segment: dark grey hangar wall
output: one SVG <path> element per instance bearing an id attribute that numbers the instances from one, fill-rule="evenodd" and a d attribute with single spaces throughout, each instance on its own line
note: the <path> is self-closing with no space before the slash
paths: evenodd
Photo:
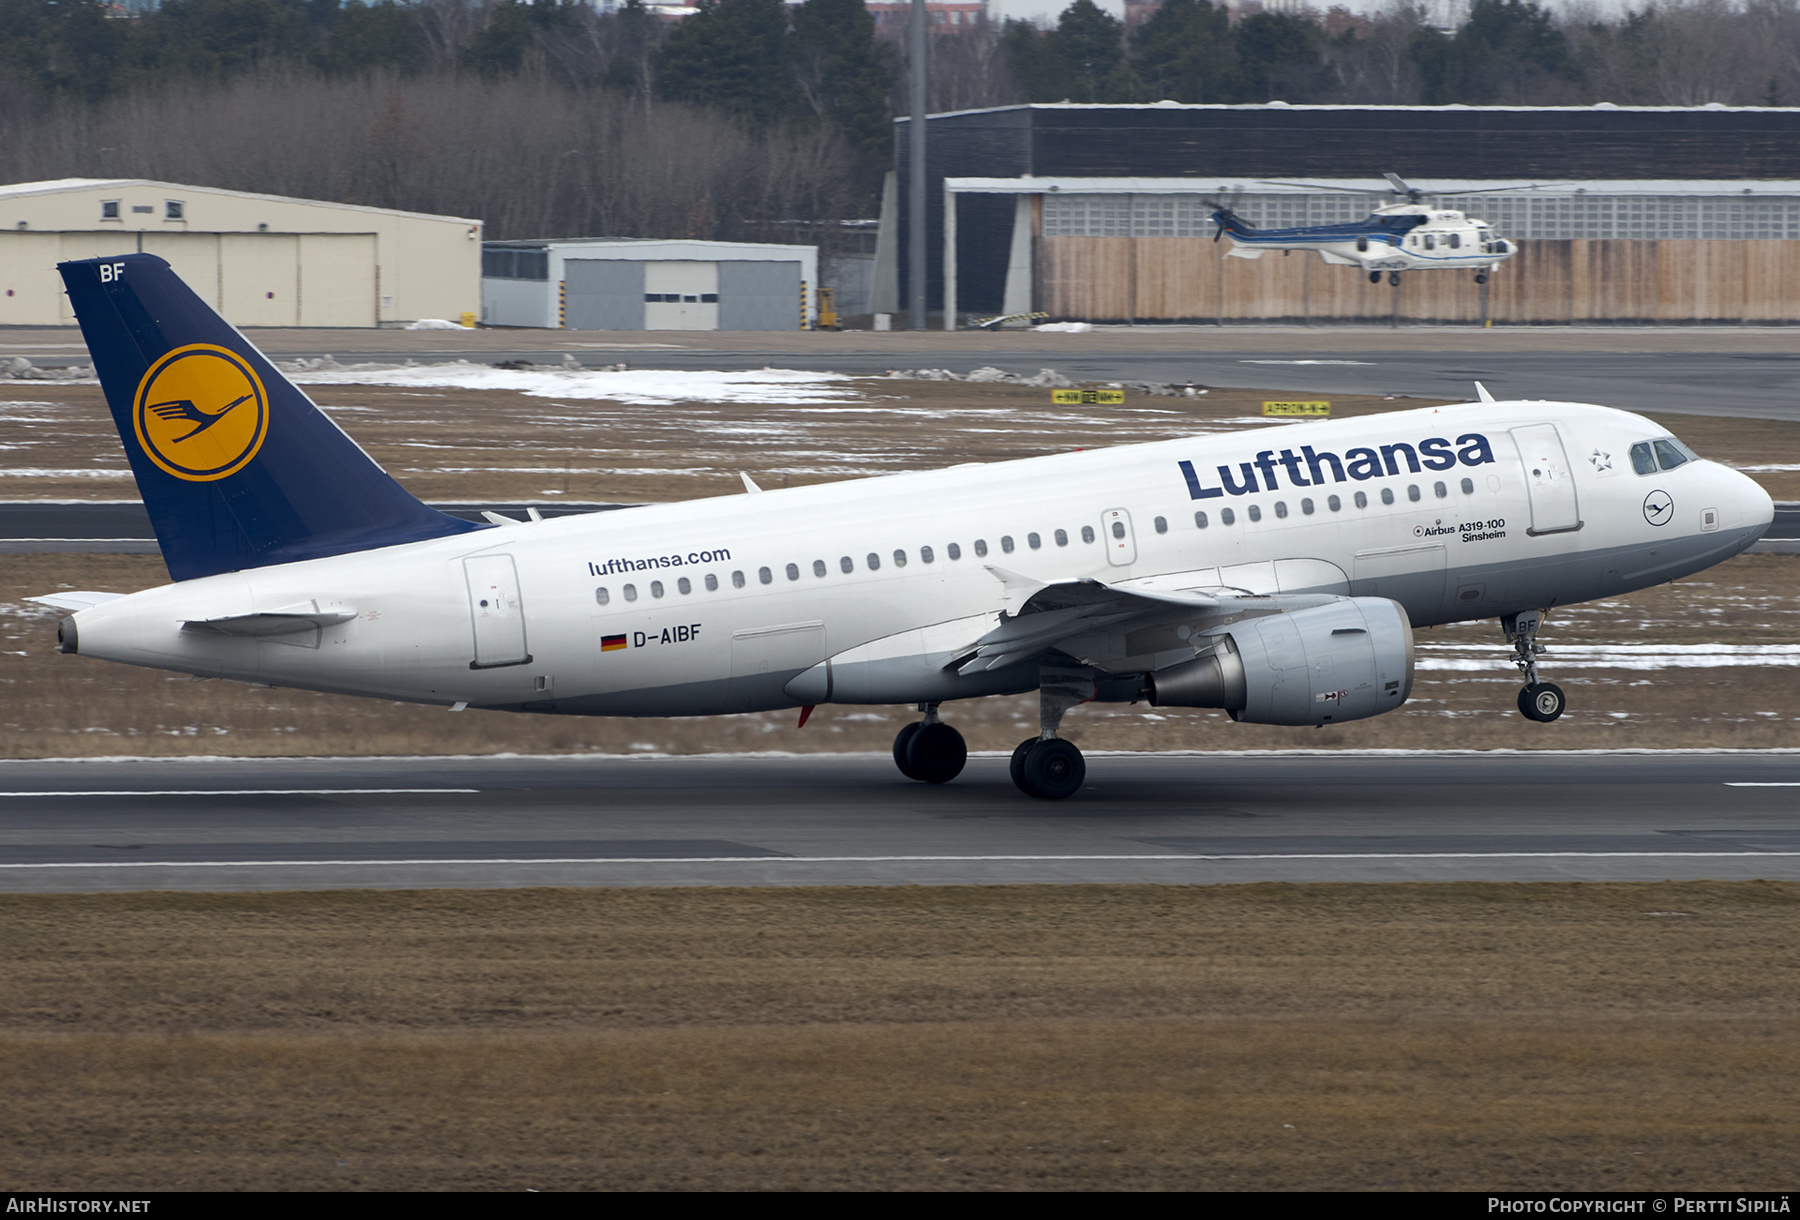
<path id="1" fill-rule="evenodd" d="M 1253 191 L 1265 180 L 1371 180 L 1390 170 L 1426 188 L 1535 181 L 1566 184 L 1572 193 L 1582 182 L 1630 183 L 1643 198 L 1693 197 L 1700 183 L 1715 182 L 1735 194 L 1761 181 L 1787 188 L 1800 179 L 1800 108 L 1465 107 L 1202 106 L 1158 103 L 1134 106 L 1034 105 L 930 115 L 927 166 L 929 296 L 934 310 L 943 306 L 944 179 L 1037 177 L 1108 180 L 1149 179 L 1189 179 L 1209 194 L 1225 183 Z M 969 313 L 1001 311 L 1016 215 L 1022 215 L 1015 190 L 1008 194 L 959 193 L 956 229 L 957 305 Z M 907 142 L 902 118 L 896 142 L 899 303 L 909 299 Z M 1633 303 L 1631 316 L 1680 320 L 1685 311 L 1725 318 L 1739 317 L 1730 285 L 1720 301 Z M 1542 255 L 1558 267 L 1591 255 L 1603 267 L 1624 258 L 1638 277 L 1658 274 L 1638 252 L 1561 249 Z M 1731 232 L 1729 220 L 1692 234 L 1696 240 L 1789 239 L 1789 234 Z M 1787 306 L 1749 306 L 1747 320 L 1786 320 Z M 1125 228 L 1060 232 L 1074 238 L 1139 237 Z M 1685 231 L 1639 231 L 1620 240 L 1686 239 Z M 1279 298 L 1269 308 L 1298 318 L 1304 304 Z M 1533 306 L 1533 321 L 1559 321 Z M 1354 268 L 1322 268 L 1318 271 L 1355 276 Z M 1212 317 L 1220 310 L 1192 312 L 1190 321 Z M 1546 241 L 1586 240 L 1578 231 Z M 1035 306 L 1046 307 L 1040 275 Z M 1156 321 L 1154 309 L 1135 317 Z"/>

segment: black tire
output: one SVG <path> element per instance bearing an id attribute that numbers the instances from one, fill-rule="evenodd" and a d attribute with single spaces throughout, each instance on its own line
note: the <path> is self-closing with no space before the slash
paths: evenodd
<path id="1" fill-rule="evenodd" d="M 1488 277 L 1486 273 L 1478 272 L 1474 277 L 1474 282 L 1477 284 L 1486 284 L 1488 281 Z"/>
<path id="2" fill-rule="evenodd" d="M 1027 753 L 1024 762 L 1023 788 L 1030 794 L 1048 800 L 1064 800 L 1079 790 L 1085 779 L 1085 762 L 1078 748 L 1063 739 L 1041 741 Z"/>
<path id="3" fill-rule="evenodd" d="M 1401 282 L 1401 277 L 1399 272 L 1391 272 L 1389 275 L 1389 284 L 1398 288 Z"/>
<path id="4" fill-rule="evenodd" d="M 1368 273 L 1369 275 L 1369 282 L 1372 284 L 1379 284 L 1382 277 L 1380 271 L 1372 271 Z"/>
<path id="5" fill-rule="evenodd" d="M 896 736 L 893 746 L 893 756 L 895 764 L 904 776 L 910 779 L 920 779 L 911 769 L 908 760 L 908 748 L 913 738 L 923 726 L 921 722 L 914 722 L 903 727 Z"/>
<path id="6" fill-rule="evenodd" d="M 1550 723 L 1560 718 L 1566 708 L 1566 698 L 1560 687 L 1550 683 L 1541 683 L 1526 688 L 1522 695 L 1529 702 L 1531 710 L 1528 714 L 1530 718 L 1540 723 Z"/>
<path id="7" fill-rule="evenodd" d="M 961 734 L 951 726 L 941 723 L 916 725 L 917 731 L 909 739 L 905 748 L 906 770 L 913 778 L 934 784 L 947 783 L 963 771 L 967 756 L 966 744 Z"/>
<path id="8" fill-rule="evenodd" d="M 1520 688 L 1517 698 L 1517 704 L 1520 714 L 1529 720 L 1536 722 L 1537 717 L 1530 697 L 1533 689 L 1530 685 Z"/>
<path id="9" fill-rule="evenodd" d="M 1033 736 L 1021 742 L 1015 749 L 1011 757 L 1010 774 L 1012 781 L 1020 790 L 1028 795 L 1035 795 L 1024 783 L 1024 761 L 1027 754 L 1042 739 Z"/>

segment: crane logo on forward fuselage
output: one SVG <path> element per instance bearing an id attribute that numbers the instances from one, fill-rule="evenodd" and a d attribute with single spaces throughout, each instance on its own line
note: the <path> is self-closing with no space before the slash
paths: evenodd
<path id="1" fill-rule="evenodd" d="M 186 481 L 214 481 L 239 471 L 257 454 L 269 428 L 267 397 L 260 379 L 240 356 L 226 348 L 204 343 L 177 348 L 156 361 L 140 381 L 134 401 L 133 422 L 137 439 L 150 460 L 167 473 Z"/>

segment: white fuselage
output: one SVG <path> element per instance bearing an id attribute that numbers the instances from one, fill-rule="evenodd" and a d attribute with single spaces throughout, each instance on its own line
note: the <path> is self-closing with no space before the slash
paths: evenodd
<path id="1" fill-rule="evenodd" d="M 831 658 L 882 661 L 952 655 L 989 631 L 1037 586 L 1084 577 L 1108 584 L 1163 576 L 1189 587 L 1392 597 L 1416 625 L 1501 615 L 1628 592 L 1704 568 L 1744 549 L 1772 520 L 1770 497 L 1745 476 L 1705 460 L 1640 475 L 1626 458 L 1632 444 L 1669 435 L 1646 418 L 1601 407 L 1512 401 L 1418 410 L 562 518 L 335 557 L 200 578 L 108 601 L 76 614 L 81 654 L 200 675 L 420 702 L 590 714 L 712 714 L 832 701 L 931 701 L 1036 685 L 1020 675 L 914 682 L 900 663 L 891 681 L 835 692 L 819 666 Z M 183 624 L 288 610 L 313 606 L 322 625 L 277 635 L 224 634 Z"/>

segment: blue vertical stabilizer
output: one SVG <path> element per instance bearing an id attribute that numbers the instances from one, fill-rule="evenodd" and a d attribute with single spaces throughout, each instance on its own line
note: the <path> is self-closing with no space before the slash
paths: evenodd
<path id="1" fill-rule="evenodd" d="M 417 500 L 388 475 L 238 332 L 183 283 L 166 261 L 153 255 L 133 254 L 58 265 L 171 575 L 178 580 L 401 544 L 483 528 L 438 512 Z"/>

